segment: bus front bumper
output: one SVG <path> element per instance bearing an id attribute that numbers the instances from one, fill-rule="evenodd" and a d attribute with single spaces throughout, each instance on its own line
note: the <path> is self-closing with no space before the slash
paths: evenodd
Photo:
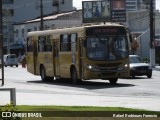
<path id="1" fill-rule="evenodd" d="M 95 79 L 105 79 L 116 78 L 125 77 L 123 78 L 129 77 L 129 73 L 128 70 L 93 70 L 85 69 L 84 73 L 85 73 L 83 77 L 84 80 Z"/>

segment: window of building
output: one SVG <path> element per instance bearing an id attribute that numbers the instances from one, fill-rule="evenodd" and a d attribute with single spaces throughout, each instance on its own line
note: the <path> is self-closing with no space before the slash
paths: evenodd
<path id="1" fill-rule="evenodd" d="M 160 28 L 156 29 L 156 33 L 160 34 L 160 29 L 158 29 Z"/>
<path id="2" fill-rule="evenodd" d="M 24 32 L 25 32 L 24 28 L 22 28 L 22 37 L 24 37 Z"/>
<path id="3" fill-rule="evenodd" d="M 63 51 L 71 51 L 71 45 L 70 36 L 66 34 L 64 35 L 60 35 L 60 50 Z"/>
<path id="4" fill-rule="evenodd" d="M 65 3 L 64 0 L 61 0 L 61 4 L 64 4 Z"/>
<path id="5" fill-rule="evenodd" d="M 39 26 L 39 30 L 41 30 L 41 26 Z"/>
<path id="6" fill-rule="evenodd" d="M 59 0 L 53 0 L 52 2 L 52 6 L 58 6 L 59 4 Z"/>
<path id="7" fill-rule="evenodd" d="M 13 0 L 2 0 L 2 4 L 13 4 Z"/>
<path id="8" fill-rule="evenodd" d="M 31 29 L 27 29 L 27 32 L 31 32 Z"/>
<path id="9" fill-rule="evenodd" d="M 4 35 L 3 40 L 3 42 L 7 42 L 7 39 Z"/>
<path id="10" fill-rule="evenodd" d="M 35 31 L 37 31 L 37 27 L 35 25 L 34 30 Z"/>
<path id="11" fill-rule="evenodd" d="M 18 38 L 19 32 L 18 28 L 17 30 L 16 28 L 16 38 Z"/>
<path id="12" fill-rule="evenodd" d="M 52 29 L 56 28 L 55 27 L 55 24 L 52 24 Z"/>
<path id="13" fill-rule="evenodd" d="M 12 9 L 3 9 L 2 11 L 2 15 L 5 16 L 14 16 L 14 10 Z"/>
<path id="14" fill-rule="evenodd" d="M 12 9 L 10 9 L 10 16 L 14 16 L 14 10 Z"/>

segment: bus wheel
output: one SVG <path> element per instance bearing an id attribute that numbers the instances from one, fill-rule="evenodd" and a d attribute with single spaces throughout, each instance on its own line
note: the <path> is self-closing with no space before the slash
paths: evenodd
<path id="1" fill-rule="evenodd" d="M 40 69 L 40 74 L 42 81 L 48 81 L 49 78 L 47 77 L 46 76 L 45 70 L 43 66 L 41 66 Z"/>
<path id="2" fill-rule="evenodd" d="M 118 79 L 119 78 L 110 78 L 109 80 L 111 85 L 115 85 L 117 83 Z"/>
<path id="3" fill-rule="evenodd" d="M 147 77 L 150 78 L 152 77 L 152 74 L 147 74 Z"/>
<path id="4" fill-rule="evenodd" d="M 76 85 L 77 84 L 78 84 L 80 80 L 78 80 L 77 76 L 77 72 L 75 67 L 74 66 L 71 70 L 71 77 L 72 83 Z"/>

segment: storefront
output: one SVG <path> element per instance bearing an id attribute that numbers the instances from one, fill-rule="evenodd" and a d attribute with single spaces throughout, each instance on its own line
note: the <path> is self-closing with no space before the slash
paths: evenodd
<path id="1" fill-rule="evenodd" d="M 10 54 L 16 54 L 17 57 L 24 55 L 25 51 L 25 46 L 22 44 L 14 44 L 9 46 L 11 47 L 9 48 L 10 50 Z M 7 54 L 7 47 L 5 47 L 5 49 L 4 53 Z"/>

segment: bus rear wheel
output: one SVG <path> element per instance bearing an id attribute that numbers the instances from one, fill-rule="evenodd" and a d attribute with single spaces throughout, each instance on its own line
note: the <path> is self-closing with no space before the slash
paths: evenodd
<path id="1" fill-rule="evenodd" d="M 119 78 L 110 78 L 109 80 L 111 85 L 115 85 L 117 83 L 118 79 Z"/>
<path id="2" fill-rule="evenodd" d="M 71 76 L 71 79 L 73 84 L 75 84 L 75 85 L 80 83 L 80 81 L 77 76 L 77 72 L 75 67 L 71 68 L 71 74 L 70 72 Z"/>

